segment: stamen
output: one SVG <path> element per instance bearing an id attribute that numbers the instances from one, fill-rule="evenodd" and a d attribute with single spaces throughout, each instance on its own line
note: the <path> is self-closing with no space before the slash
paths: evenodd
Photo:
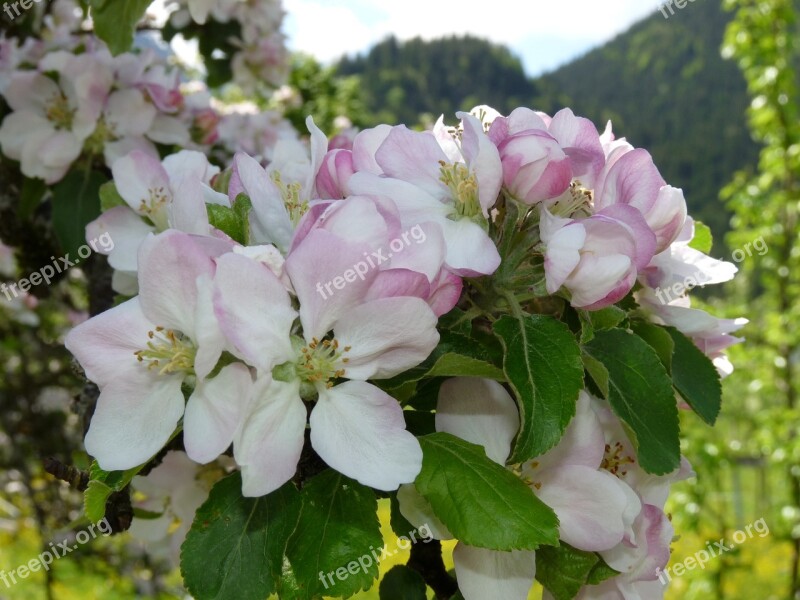
<path id="1" fill-rule="evenodd" d="M 140 363 L 147 364 L 148 370 L 158 370 L 159 375 L 169 374 L 177 372 L 184 372 L 188 374 L 194 374 L 194 361 L 197 349 L 189 339 L 171 330 L 166 330 L 162 327 L 156 327 L 155 331 L 148 331 L 148 337 L 147 348 L 134 353 Z"/>
<path id="2" fill-rule="evenodd" d="M 322 384 L 329 388 L 333 387 L 333 380 L 344 377 L 347 372 L 339 365 L 349 363 L 349 359 L 342 356 L 352 348 L 348 345 L 340 351 L 338 339 L 325 339 L 321 341 L 313 337 L 308 344 L 301 348 L 297 366 L 297 373 L 302 381 L 314 384 Z"/>
<path id="3" fill-rule="evenodd" d="M 635 460 L 631 457 L 626 455 L 624 447 L 622 443 L 616 442 L 613 447 L 607 443 L 605 446 L 605 455 L 600 466 L 603 469 L 618 477 L 624 477 L 627 473 L 626 465 L 635 464 Z"/>
<path id="4" fill-rule="evenodd" d="M 573 218 L 583 216 L 590 216 L 593 212 L 594 203 L 593 198 L 594 191 L 590 189 L 585 188 L 579 180 L 571 182 L 569 188 L 553 203 L 549 207 L 550 213 L 556 216 L 568 218 Z"/>
<path id="5" fill-rule="evenodd" d="M 300 198 L 302 187 L 299 182 L 288 184 L 283 182 L 279 171 L 274 171 L 271 176 L 272 180 L 278 188 L 280 192 L 290 218 L 293 224 L 297 225 L 302 217 L 308 210 L 308 202 Z"/>
<path id="6" fill-rule="evenodd" d="M 449 188 L 455 201 L 455 208 L 458 215 L 469 218 L 473 218 L 483 214 L 479 201 L 477 180 L 465 164 L 459 163 L 449 164 L 443 161 L 439 161 L 440 167 L 440 181 Z"/>
<path id="7" fill-rule="evenodd" d="M 76 109 L 70 108 L 68 101 L 62 93 L 52 99 L 47 105 L 46 110 L 47 119 L 54 124 L 57 129 L 71 130 Z"/>

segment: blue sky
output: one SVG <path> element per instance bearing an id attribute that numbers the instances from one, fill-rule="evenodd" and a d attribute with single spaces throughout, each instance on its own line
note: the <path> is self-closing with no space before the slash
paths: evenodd
<path id="1" fill-rule="evenodd" d="M 439 0 L 283 0 L 287 15 L 284 28 L 292 49 L 308 52 L 324 62 L 331 62 L 342 55 L 362 52 L 391 33 L 404 40 L 417 36 L 430 39 L 452 34 L 471 34 L 508 45 L 522 59 L 527 73 L 534 75 L 550 70 L 609 40 L 642 18 L 657 13 L 657 0 L 492 0 L 487 3 Z"/>

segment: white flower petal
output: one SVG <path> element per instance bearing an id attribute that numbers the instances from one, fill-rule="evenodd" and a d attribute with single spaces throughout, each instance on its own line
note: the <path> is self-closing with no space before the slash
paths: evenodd
<path id="1" fill-rule="evenodd" d="M 106 108 L 104 112 L 107 123 L 118 137 L 124 137 L 129 135 L 136 136 L 142 135 L 150 128 L 157 113 L 155 106 L 147 101 L 141 91 L 134 88 L 114 91 L 108 98 Z"/>
<path id="2" fill-rule="evenodd" d="M 580 465 L 595 469 L 599 468 L 603 459 L 605 450 L 605 442 L 603 429 L 600 421 L 591 406 L 591 399 L 585 391 L 581 391 L 576 406 L 576 415 L 572 418 L 561 439 L 556 446 L 540 457 L 536 458 L 540 469 L 557 468 L 566 465 Z"/>
<path id="3" fill-rule="evenodd" d="M 223 332 L 235 354 L 253 366 L 265 371 L 294 357 L 290 339 L 291 326 L 297 315 L 291 305 L 290 298 L 283 285 L 268 266 L 240 254 L 231 253 L 218 258 L 214 294 L 217 316 Z"/>
<path id="4" fill-rule="evenodd" d="M 224 367 L 216 377 L 198 383 L 187 404 L 184 417 L 184 443 L 188 456 L 197 463 L 206 464 L 215 459 L 230 446 L 249 406 L 253 383 L 249 370 L 242 364 L 236 363 Z"/>
<path id="5" fill-rule="evenodd" d="M 466 218 L 455 221 L 447 219 L 441 222 L 447 247 L 446 264 L 456 274 L 467 277 L 492 274 L 500 264 L 500 257 L 494 243 L 480 226 Z"/>
<path id="6" fill-rule="evenodd" d="M 195 322 L 198 296 L 197 278 L 203 275 L 214 277 L 214 264 L 212 260 L 200 245 L 195 243 L 189 235 L 175 230 L 168 230 L 156 236 L 149 237 L 141 245 L 138 258 L 139 264 L 139 281 L 142 309 L 146 315 L 160 326 L 177 330 L 187 335 L 193 335 L 196 330 Z"/>
<path id="7" fill-rule="evenodd" d="M 135 352 L 147 348 L 148 332 L 155 329 L 155 325 L 147 319 L 142 311 L 137 297 L 108 310 L 84 322 L 72 329 L 66 337 L 65 344 L 68 350 L 79 360 L 88 378 L 102 388 L 113 381 L 127 377 L 145 369 L 137 359 Z"/>
<path id="8" fill-rule="evenodd" d="M 300 398 L 298 382 L 288 383 L 274 381 L 267 377 L 263 377 L 254 384 L 252 409 L 234 443 L 234 455 L 242 471 L 244 497 L 255 497 L 265 495 L 279 488 L 295 474 L 304 442 L 307 416 L 306 408 Z"/>
<path id="9" fill-rule="evenodd" d="M 395 490 L 400 484 L 412 482 L 419 473 L 422 463 L 422 451 L 416 438 L 406 430 L 402 409 L 395 399 L 373 385 L 364 382 L 348 381 L 329 390 L 323 389 L 310 417 L 312 445 L 323 460 L 333 468 L 365 485 L 386 491 Z"/>
<path id="10" fill-rule="evenodd" d="M 134 151 L 126 156 L 115 161 L 112 166 L 112 172 L 117 191 L 133 210 L 142 215 L 147 215 L 147 210 L 154 208 L 154 196 L 158 193 L 168 198 L 170 194 L 169 177 L 158 159 L 142 151 Z"/>
<path id="11" fill-rule="evenodd" d="M 107 234 L 113 241 L 113 245 L 110 249 L 98 244 L 98 252 L 109 256 L 109 263 L 115 270 L 131 272 L 136 272 L 138 268 L 138 251 L 141 244 L 149 233 L 154 232 L 154 228 L 143 221 L 128 205 L 115 207 L 105 212 L 96 219 L 88 224 L 86 228 L 86 241 L 98 240 L 103 234 Z"/>
<path id="12" fill-rule="evenodd" d="M 211 277 L 204 273 L 197 278 L 197 296 L 196 311 L 194 321 L 194 330 L 188 333 L 197 345 L 197 351 L 194 361 L 194 369 L 199 380 L 203 379 L 213 370 L 227 346 L 227 341 L 224 335 L 217 317 L 213 298 L 215 289 Z"/>
<path id="13" fill-rule="evenodd" d="M 181 388 L 183 374 L 177 374 L 160 376 L 143 366 L 136 376 L 119 377 L 104 387 L 99 397 L 85 440 L 86 451 L 96 458 L 100 467 L 106 471 L 125 470 L 145 463 L 164 446 L 174 431 L 184 411 L 184 398 Z"/>
<path id="14" fill-rule="evenodd" d="M 628 505 L 628 498 L 621 486 L 626 485 L 609 473 L 582 466 L 572 465 L 552 468 L 533 475 L 534 481 L 541 484 L 541 488 L 533 490 L 539 498 L 554 510 L 560 521 L 560 538 L 580 550 L 594 551 L 607 550 L 622 542 L 626 527 L 622 519 Z"/>
<path id="15" fill-rule="evenodd" d="M 419 528 L 427 527 L 432 537 L 439 540 L 448 540 L 454 537 L 447 528 L 436 516 L 430 504 L 417 490 L 414 484 L 403 484 L 398 488 L 397 497 L 400 512 L 414 527 Z"/>
<path id="16" fill-rule="evenodd" d="M 518 551 L 504 552 L 474 547 L 459 542 L 453 552 L 453 557 L 459 589 L 466 600 L 485 600 L 489 598 L 501 598 L 505 600 L 526 600 L 533 584 L 536 572 L 535 551 Z"/>
<path id="17" fill-rule="evenodd" d="M 155 116 L 150 127 L 146 134 L 148 138 L 157 143 L 170 145 L 187 146 L 191 141 L 191 137 L 187 126 L 178 118 L 160 113 Z"/>
<path id="18" fill-rule="evenodd" d="M 511 444 L 519 429 L 519 413 L 514 401 L 505 389 L 498 382 L 481 378 L 459 377 L 449 379 L 442 383 L 439 393 L 436 415 L 436 430 L 457 436 L 469 442 L 483 446 L 488 457 L 503 466 L 510 453 Z"/>
<path id="19" fill-rule="evenodd" d="M 427 303 L 418 298 L 405 297 L 377 299 L 358 306 L 345 313 L 334 325 L 334 334 L 341 347 L 351 347 L 344 355 L 348 360 L 344 366 L 347 378 L 360 380 L 391 377 L 419 364 L 426 359 L 437 345 L 439 337 L 436 327 L 437 319 Z"/>
<path id="20" fill-rule="evenodd" d="M 293 231 L 293 227 L 279 190 L 266 172 L 256 160 L 244 153 L 239 152 L 234 158 L 234 173 L 241 181 L 242 186 L 252 202 L 253 210 L 250 216 L 256 243 L 273 243 L 282 250 L 286 251 L 289 247 Z"/>

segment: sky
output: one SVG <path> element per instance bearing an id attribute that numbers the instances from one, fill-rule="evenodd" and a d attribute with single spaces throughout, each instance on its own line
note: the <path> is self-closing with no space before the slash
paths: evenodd
<path id="1" fill-rule="evenodd" d="M 608 41 L 642 18 L 657 13 L 658 0 L 491 0 L 485 3 L 447 0 L 300 0 L 283 0 L 287 15 L 284 25 L 291 49 L 309 53 L 327 64 L 345 54 L 362 53 L 391 33 L 402 40 L 418 36 L 431 39 L 453 34 L 470 34 L 505 44 L 522 59 L 526 73 L 534 76 L 553 69 Z"/>

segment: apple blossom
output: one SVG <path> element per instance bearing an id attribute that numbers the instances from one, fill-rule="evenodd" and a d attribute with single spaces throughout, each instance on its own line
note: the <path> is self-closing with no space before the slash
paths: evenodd
<path id="1" fill-rule="evenodd" d="M 100 252 L 109 255 L 109 263 L 115 271 L 114 290 L 131 295 L 136 293 L 137 250 L 149 233 L 164 231 L 170 228 L 199 235 L 212 234 L 204 202 L 228 205 L 227 197 L 212 190 L 208 185 L 220 169 L 211 165 L 203 154 L 193 151 L 183 150 L 160 161 L 141 151 L 135 151 L 115 162 L 112 171 L 117 191 L 127 205 L 112 208 L 87 225 L 86 234 L 88 240 L 103 232 L 108 232 L 115 241 L 114 247 Z"/>
<path id="2" fill-rule="evenodd" d="M 618 464 L 610 461 L 601 423 L 594 411 L 591 398 L 583 391 L 577 404 L 577 412 L 557 446 L 542 456 L 512 467 L 527 482 L 538 497 L 553 508 L 559 518 L 561 539 L 579 549 L 611 551 L 625 540 L 632 540 L 634 524 L 642 509 L 639 497 L 619 476 Z M 511 450 L 511 444 L 519 428 L 519 416 L 514 401 L 500 384 L 490 380 L 461 377 L 445 380 L 440 389 L 436 415 L 436 429 L 483 446 L 489 458 L 504 466 Z M 535 553 L 531 551 L 500 552 L 472 547 L 459 542 L 453 554 L 460 588 L 467 600 L 483 598 L 490 587 L 496 592 L 501 588 L 503 598 L 526 598 L 535 576 Z M 438 539 L 453 538 L 412 486 L 403 486 L 398 494 L 401 513 L 414 524 L 428 523 Z"/>
<path id="3" fill-rule="evenodd" d="M 412 132 L 403 126 L 392 128 L 374 152 L 374 167 L 379 172 L 359 171 L 349 179 L 351 193 L 385 195 L 391 198 L 398 207 L 404 226 L 425 221 L 433 221 L 442 227 L 447 247 L 446 266 L 457 275 L 468 276 L 493 273 L 501 261 L 496 248 L 485 232 L 489 209 L 495 204 L 502 180 L 500 159 L 497 150 L 486 136 L 480 122 L 472 115 L 459 112 L 463 125 L 460 144 L 451 137 L 448 142 L 441 142 L 431 133 Z M 369 157 L 362 157 L 363 149 L 353 146 L 354 165 L 371 164 Z M 377 130 L 372 141 L 377 142 L 386 130 Z"/>
<path id="4" fill-rule="evenodd" d="M 60 86 L 43 74 L 22 71 L 13 74 L 3 94 L 13 112 L 5 117 L 0 128 L 0 147 L 5 155 L 21 162 L 21 170 L 27 177 L 38 177 L 50 184 L 60 180 L 80 154 L 85 141 L 94 130 L 100 111 L 82 104 L 78 81 Z M 85 77 L 96 80 L 97 74 L 88 73 Z M 94 85 L 95 81 L 85 81 L 86 86 Z"/>
<path id="5" fill-rule="evenodd" d="M 159 451 L 174 432 L 186 408 L 181 386 L 188 378 L 199 383 L 188 403 L 202 401 L 203 381 L 211 372 L 225 347 L 225 341 L 215 318 L 211 295 L 215 266 L 212 255 L 226 251 L 229 246 L 223 242 L 202 243 L 181 232 L 170 231 L 147 238 L 139 252 L 139 277 L 140 295 L 77 326 L 67 335 L 66 346 L 78 358 L 88 378 L 97 384 L 101 392 L 85 442 L 87 449 L 105 470 L 125 470 L 142 464 Z M 237 387 L 232 384 L 233 372 L 221 372 L 214 380 L 217 392 L 235 395 Z"/>
<path id="6" fill-rule="evenodd" d="M 555 137 L 548 132 L 545 120 L 538 114 L 526 108 L 518 108 L 507 117 L 495 118 L 489 131 L 489 137 L 497 146 L 502 160 L 504 185 L 514 197 L 526 203 L 531 204 L 559 196 L 567 190 L 573 177 L 570 159 Z"/>
<path id="7" fill-rule="evenodd" d="M 134 518 L 129 532 L 132 537 L 146 543 L 149 552 L 155 556 L 167 559 L 174 563 L 178 563 L 180 556 L 180 548 L 191 526 L 195 512 L 208 497 L 208 483 L 201 478 L 202 472 L 201 468 L 190 460 L 184 452 L 174 451 L 168 453 L 160 464 L 146 476 L 136 476 L 132 482 L 140 499 L 136 501 L 135 508 L 160 515 L 155 518 Z"/>
<path id="8" fill-rule="evenodd" d="M 551 215 L 545 206 L 541 208 L 541 237 L 545 247 L 545 263 L 547 292 L 555 293 L 563 286 L 571 293 L 570 301 L 573 306 L 593 310 L 613 304 L 627 295 L 636 281 L 638 271 L 650 263 L 655 247 L 655 237 L 638 211 L 624 205 L 614 205 L 584 219 L 566 219 Z"/>
<path id="9" fill-rule="evenodd" d="M 285 265 L 299 300 L 303 338 L 290 337 L 289 332 L 295 315 L 285 288 L 270 269 L 242 255 L 230 254 L 219 259 L 215 293 L 216 314 L 234 353 L 258 370 L 257 390 L 250 413 L 233 451 L 237 461 L 243 468 L 245 495 L 263 495 L 279 487 L 294 474 L 303 444 L 306 421 L 304 400 L 316 401 L 309 417 L 312 446 L 331 467 L 368 485 L 381 489 L 394 489 L 400 484 L 413 480 L 421 466 L 421 451 L 415 438 L 406 431 L 401 408 L 392 397 L 364 380 L 392 376 L 421 362 L 436 345 L 435 316 L 421 299 L 408 297 L 383 298 L 365 302 L 361 298 L 377 274 L 369 274 L 363 283 L 356 281 L 329 300 L 321 300 L 315 289 L 315 280 L 343 270 L 361 255 L 363 245 L 346 242 L 324 230 L 312 231 L 288 257 Z M 350 381 L 335 384 L 344 377 Z"/>

